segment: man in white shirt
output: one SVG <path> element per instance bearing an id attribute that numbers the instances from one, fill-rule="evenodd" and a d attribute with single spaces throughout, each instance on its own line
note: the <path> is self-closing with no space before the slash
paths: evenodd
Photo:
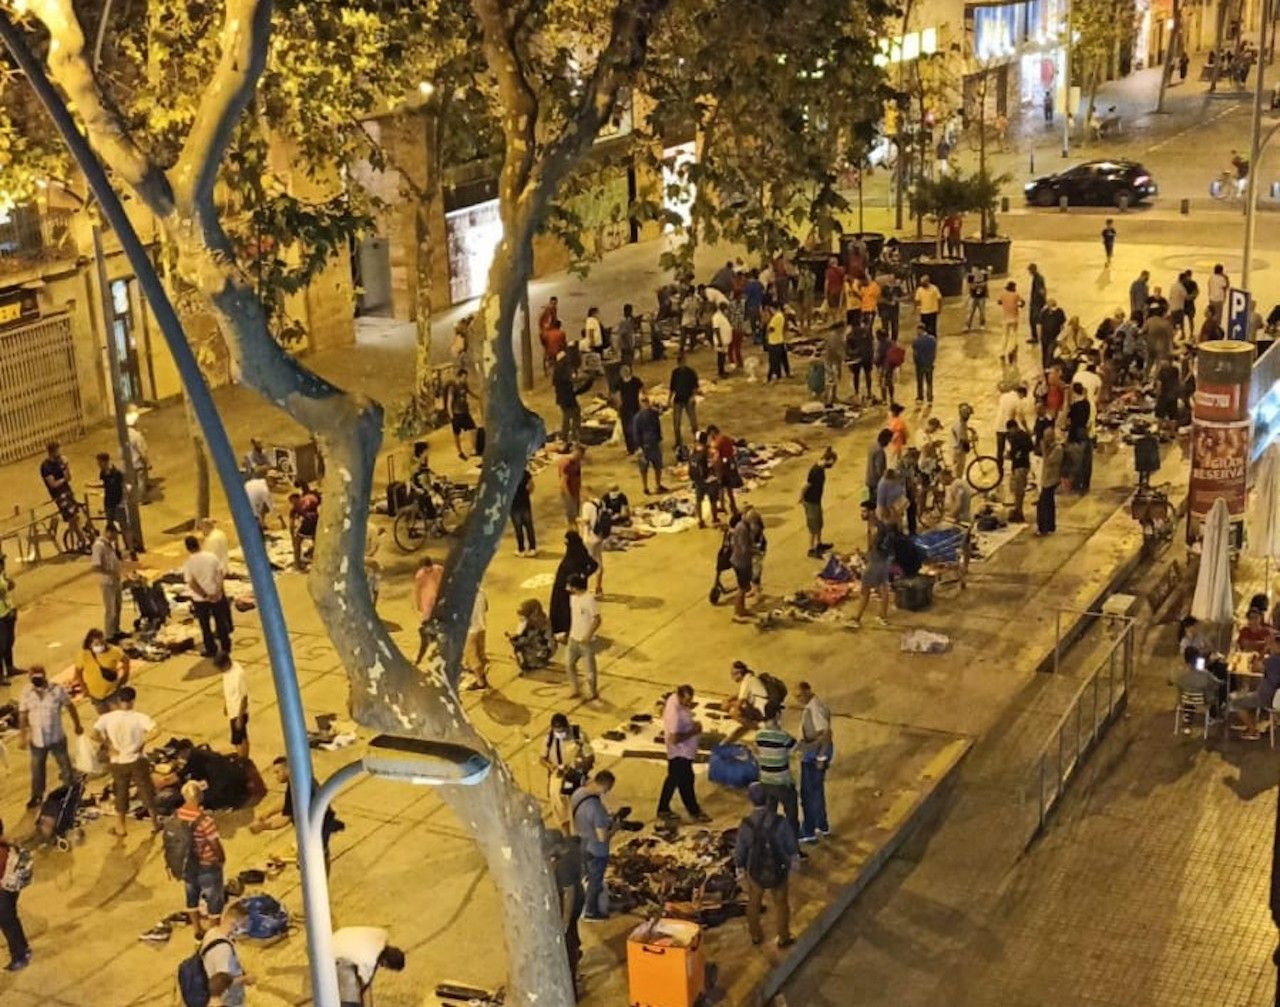
<path id="1" fill-rule="evenodd" d="M 764 710 L 769 701 L 768 692 L 760 678 L 742 661 L 733 661 L 731 668 L 731 676 L 737 687 L 736 696 L 727 703 L 727 712 L 746 722 L 758 722 L 762 719 Z"/>
<path id="2" fill-rule="evenodd" d="M 365 1007 L 373 1001 L 367 997 L 379 966 L 394 971 L 402 971 L 406 962 L 403 950 L 389 944 L 387 930 L 374 927 L 343 927 L 334 932 L 331 940 L 338 976 L 340 1007 Z"/>
<path id="3" fill-rule="evenodd" d="M 221 572 L 225 578 L 229 568 L 229 541 L 225 532 L 220 527 L 216 519 L 210 517 L 202 519 L 200 527 L 203 534 L 202 547 L 203 551 L 213 554 L 218 560 Z"/>
<path id="4" fill-rule="evenodd" d="M 158 815 L 149 762 L 143 755 L 145 744 L 156 733 L 157 725 L 149 716 L 133 709 L 136 693 L 134 687 L 125 685 L 116 694 L 117 707 L 99 717 L 93 728 L 93 733 L 98 742 L 107 744 L 117 825 L 111 832 L 119 838 L 125 837 L 129 806 L 129 781 L 136 785 L 139 797 L 150 814 L 153 828 L 157 828 Z"/>
<path id="5" fill-rule="evenodd" d="M 120 615 L 122 599 L 122 564 L 118 551 L 118 532 L 113 524 L 107 522 L 92 544 L 90 558 L 91 568 L 98 576 L 104 611 L 104 631 L 108 642 L 115 642 L 120 636 Z"/>
<path id="6" fill-rule="evenodd" d="M 722 379 L 726 377 L 727 352 L 733 335 L 733 327 L 727 315 L 723 304 L 717 304 L 712 317 L 712 341 L 717 355 L 717 376 Z"/>
<path id="7" fill-rule="evenodd" d="M 583 660 L 585 664 L 588 699 L 592 701 L 598 698 L 596 661 L 594 651 L 594 637 L 601 623 L 597 600 L 589 591 L 586 575 L 576 574 L 569 578 L 568 584 L 571 619 L 566 652 L 566 667 L 574 698 L 581 696 L 578 675 L 578 661 Z"/>
<path id="8" fill-rule="evenodd" d="M 801 843 L 815 842 L 818 837 L 830 835 L 826 805 L 825 776 L 833 754 L 830 708 L 816 695 L 807 681 L 800 681 L 796 687 L 796 698 L 803 707 L 800 733 L 801 761 L 800 801 L 803 814 L 803 819 L 798 838 Z"/>
<path id="9" fill-rule="evenodd" d="M 1030 429 L 1032 420 L 1031 411 L 1032 405 L 1025 382 L 1019 382 L 1016 387 L 1002 393 L 998 399 L 995 423 L 996 437 L 996 454 L 998 466 L 1003 474 L 1004 457 L 1007 437 L 1007 425 L 1010 420 L 1014 420 L 1025 429 Z"/>
<path id="10" fill-rule="evenodd" d="M 1217 321 L 1225 330 L 1226 322 L 1223 312 L 1223 308 L 1230 282 L 1223 265 L 1219 263 L 1214 266 L 1213 271 L 1207 282 L 1207 294 L 1209 305 L 1217 308 Z"/>
<path id="11" fill-rule="evenodd" d="M 283 515 L 276 512 L 265 470 L 259 469 L 245 482 L 245 492 L 252 510 L 258 520 L 261 527 L 265 530 L 268 516 L 274 514 L 279 521 L 281 528 L 285 527 Z"/>
<path id="12" fill-rule="evenodd" d="M 584 488 L 583 493 L 584 501 L 581 506 L 578 521 L 580 534 L 590 556 L 597 564 L 595 593 L 598 598 L 603 594 L 603 549 L 604 537 L 598 533 L 600 518 L 603 507 L 601 500 L 593 495 L 589 489 Z"/>
<path id="13" fill-rule="evenodd" d="M 580 352 L 597 351 L 602 347 L 604 342 L 602 325 L 599 319 L 597 307 L 591 306 L 588 311 L 584 324 L 584 343 L 580 348 Z"/>
<path id="14" fill-rule="evenodd" d="M 239 755 L 247 759 L 249 755 L 249 740 L 247 732 L 247 724 L 249 719 L 247 678 L 245 670 L 238 662 L 232 660 L 228 653 L 220 652 L 213 658 L 213 664 L 221 673 L 225 713 L 230 725 L 230 740 Z"/>
<path id="15" fill-rule="evenodd" d="M 1096 435 L 1096 419 L 1098 408 L 1098 402 L 1102 386 L 1102 380 L 1097 371 L 1097 364 L 1091 362 L 1084 367 L 1078 369 L 1075 375 L 1075 381 L 1084 387 L 1090 406 L 1089 433 L 1091 437 Z"/>
<path id="16" fill-rule="evenodd" d="M 213 553 L 202 550 L 199 540 L 194 536 L 187 536 L 184 541 L 189 555 L 183 567 L 184 582 L 192 597 L 192 609 L 200 625 L 203 641 L 202 656 L 211 657 L 220 652 L 229 653 L 231 648 L 232 619 L 230 605 L 224 590 L 224 576 L 218 559 Z"/>

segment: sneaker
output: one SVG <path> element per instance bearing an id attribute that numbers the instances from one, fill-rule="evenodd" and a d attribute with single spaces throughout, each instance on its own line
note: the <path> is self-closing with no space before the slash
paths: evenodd
<path id="1" fill-rule="evenodd" d="M 875 625 L 882 627 L 887 627 L 889 624 L 888 620 L 880 616 L 876 616 L 874 619 Z"/>
<path id="2" fill-rule="evenodd" d="M 828 837 L 832 834 L 830 829 L 820 829 L 815 829 L 816 836 Z"/>
<path id="3" fill-rule="evenodd" d="M 10 972 L 17 972 L 27 967 L 30 963 L 32 956 L 32 952 L 29 948 L 26 953 L 20 957 L 12 959 L 5 969 Z"/>
<path id="4" fill-rule="evenodd" d="M 161 943 L 167 942 L 171 936 L 171 928 L 168 924 L 160 923 L 139 936 L 139 940 L 148 942 Z"/>
<path id="5" fill-rule="evenodd" d="M 802 844 L 813 844 L 817 842 L 817 835 L 806 835 L 799 837 L 798 842 Z"/>

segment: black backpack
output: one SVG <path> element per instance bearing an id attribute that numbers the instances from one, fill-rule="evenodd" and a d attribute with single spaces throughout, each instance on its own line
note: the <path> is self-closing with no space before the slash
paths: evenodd
<path id="1" fill-rule="evenodd" d="M 204 962 L 204 954 L 220 944 L 231 944 L 228 940 L 220 938 L 212 941 L 206 946 L 198 948 L 180 963 L 177 972 L 177 981 L 182 1004 L 186 1007 L 208 1007 L 212 997 L 209 984 L 209 977 Z"/>
<path id="2" fill-rule="evenodd" d="M 602 499 L 595 500 L 596 514 L 592 529 L 593 534 L 602 539 L 608 538 L 611 533 L 613 520 L 613 515 Z"/>
<path id="3" fill-rule="evenodd" d="M 742 826 L 751 832 L 747 858 L 747 871 L 749 878 L 763 889 L 774 889 L 784 882 L 787 874 L 786 863 L 775 839 L 773 826 L 778 820 L 774 815 L 765 815 L 761 821 L 748 817 L 743 820 Z"/>
<path id="4" fill-rule="evenodd" d="M 763 672 L 757 675 L 766 692 L 768 701 L 772 705 L 776 705 L 780 710 L 783 706 L 788 693 L 787 685 L 771 673 Z"/>

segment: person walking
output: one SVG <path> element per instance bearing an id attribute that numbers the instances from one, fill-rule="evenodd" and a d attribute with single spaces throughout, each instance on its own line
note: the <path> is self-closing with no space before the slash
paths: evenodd
<path id="1" fill-rule="evenodd" d="M 679 817 L 670 809 L 671 801 L 677 790 L 688 814 L 696 822 L 706 824 L 712 820 L 700 807 L 695 793 L 693 763 L 696 758 L 703 727 L 691 712 L 695 690 L 690 684 L 679 685 L 666 699 L 662 720 L 667 762 L 667 771 L 660 793 L 656 816 L 665 821 L 676 821 Z"/>
<path id="2" fill-rule="evenodd" d="M 615 783 L 614 774 L 608 770 L 600 770 L 591 782 L 578 789 L 570 801 L 575 834 L 581 839 L 586 881 L 585 908 L 580 919 L 587 922 L 600 922 L 609 917 L 608 893 L 604 881 L 609 858 L 611 840 L 618 827 L 618 819 L 609 812 L 605 799 Z"/>
<path id="3" fill-rule="evenodd" d="M 185 586 L 192 596 L 192 608 L 201 630 L 203 645 L 202 656 L 211 657 L 220 650 L 226 653 L 230 653 L 233 624 L 230 603 L 224 591 L 224 576 L 216 556 L 203 550 L 196 536 L 189 535 L 183 540 L 189 556 L 182 570 Z"/>
<path id="4" fill-rule="evenodd" d="M 173 815 L 174 821 L 165 826 L 165 843 L 166 855 L 172 849 L 180 849 L 182 841 L 177 830 L 185 829 L 187 833 L 187 854 L 181 877 L 185 891 L 185 908 L 197 939 L 204 935 L 207 926 L 215 925 L 222 914 L 226 901 L 223 865 L 226 859 L 219 832 L 213 818 L 202 806 L 206 784 L 197 780 L 189 780 L 181 786 L 182 804 Z M 200 909 L 202 898 L 207 912 L 202 916 Z"/>
<path id="5" fill-rule="evenodd" d="M 737 587 L 733 618 L 735 622 L 744 623 L 754 621 L 746 606 L 746 599 L 752 583 L 754 548 L 752 530 L 740 514 L 734 513 L 730 519 L 729 545 L 730 549 L 730 566 L 734 573 Z"/>
<path id="6" fill-rule="evenodd" d="M 791 376 L 785 336 L 785 313 L 779 305 L 769 310 L 765 333 L 765 346 L 768 359 L 766 383 Z"/>
<path id="7" fill-rule="evenodd" d="M 794 839 L 798 839 L 800 832 L 798 795 L 790 764 L 791 756 L 797 746 L 796 739 L 780 725 L 781 705 L 771 701 L 765 705 L 763 720 L 757 730 L 755 741 L 756 756 L 759 767 L 759 781 L 764 787 L 771 806 L 775 811 L 780 804 Z"/>
<path id="8" fill-rule="evenodd" d="M 578 675 L 578 660 L 583 660 L 585 666 L 587 699 L 592 702 L 598 698 L 597 683 L 597 668 L 594 647 L 595 636 L 602 622 L 596 597 L 588 590 L 588 583 L 586 575 L 578 573 L 571 576 L 568 582 L 570 617 L 566 658 L 566 670 L 572 690 L 571 695 L 575 698 L 582 696 Z"/>
<path id="9" fill-rule="evenodd" d="M 415 666 L 419 664 L 425 655 L 431 637 L 427 631 L 438 597 L 444 571 L 443 565 L 435 562 L 431 555 L 424 555 L 420 561 L 414 575 L 413 590 L 414 603 L 419 619 L 420 648 L 414 662 Z"/>
<path id="10" fill-rule="evenodd" d="M 572 724 L 564 713 L 556 712 L 551 718 L 540 761 L 548 774 L 548 799 L 552 815 L 557 825 L 566 836 L 572 835 L 572 817 L 570 811 L 570 798 L 585 781 L 594 764 L 594 755 L 587 735 L 578 725 Z"/>
<path id="11" fill-rule="evenodd" d="M 1109 269 L 1112 263 L 1116 238 L 1116 231 L 1112 218 L 1107 218 L 1101 233 L 1101 240 L 1103 245 L 1105 260 L 1105 267 Z"/>
<path id="12" fill-rule="evenodd" d="M 1041 441 L 1041 486 L 1036 508 L 1037 524 L 1037 534 L 1043 536 L 1056 532 L 1056 494 L 1061 478 L 1063 455 L 1063 447 L 1058 443 L 1055 429 L 1050 425 L 1044 431 Z"/>
<path id="13" fill-rule="evenodd" d="M 555 401 L 561 412 L 560 441 L 566 445 L 576 443 L 580 440 L 581 430 L 581 408 L 577 398 L 593 384 L 590 377 L 579 384 L 574 366 L 567 352 L 562 350 L 556 357 L 552 371 L 552 382 Z"/>
<path id="14" fill-rule="evenodd" d="M 914 296 L 920 322 L 932 335 L 937 336 L 938 315 L 941 307 L 941 293 L 938 287 L 932 283 L 928 274 L 921 274 Z"/>
<path id="15" fill-rule="evenodd" d="M 330 941 L 337 971 L 340 1007 L 371 1007 L 374 1003 L 372 989 L 376 975 L 380 968 L 397 972 L 404 971 L 406 956 L 403 950 L 389 943 L 389 932 L 383 928 L 368 926 L 350 926 L 335 930 Z"/>
<path id="16" fill-rule="evenodd" d="M 1136 316 L 1140 323 L 1145 316 L 1146 307 L 1149 294 L 1148 284 L 1150 275 L 1148 270 L 1143 269 L 1131 284 L 1129 290 L 1129 307 L 1130 317 Z"/>
<path id="17" fill-rule="evenodd" d="M 685 354 L 682 352 L 677 355 L 676 365 L 671 374 L 669 384 L 669 400 L 672 413 L 673 437 L 677 450 L 683 445 L 682 419 L 688 417 L 691 437 L 698 429 L 695 398 L 699 389 L 698 374 L 687 364 Z"/>
<path id="18" fill-rule="evenodd" d="M 571 612 L 569 582 L 575 575 L 581 575 L 585 579 L 595 572 L 595 562 L 591 557 L 577 529 L 568 529 L 564 535 L 565 551 L 555 573 L 548 609 L 548 614 L 552 632 L 557 636 L 568 633 L 571 625 Z"/>
<path id="19" fill-rule="evenodd" d="M 18 913 L 18 901 L 21 890 L 0 887 L 0 932 L 5 936 L 10 958 L 5 970 L 16 973 L 26 967 L 31 962 L 32 952 Z M 3 821 L 0 821 L 0 878 L 10 869 L 9 859 L 21 857 L 22 851 L 15 845 L 10 843 L 5 834 Z"/>
<path id="20" fill-rule="evenodd" d="M 1046 281 L 1035 263 L 1028 265 L 1028 273 L 1030 277 L 1030 285 L 1027 304 L 1028 310 L 1029 336 L 1028 342 L 1033 345 L 1039 341 L 1039 326 L 1042 313 L 1047 301 Z"/>
<path id="21" fill-rule="evenodd" d="M 1017 334 L 1020 324 L 1021 309 L 1027 304 L 1018 292 L 1015 281 L 1008 281 L 998 300 L 1001 311 L 1003 330 L 1000 357 L 1002 362 L 1011 362 L 1016 358 L 1017 348 Z"/>
<path id="22" fill-rule="evenodd" d="M 107 746 L 117 824 L 110 834 L 124 839 L 128 817 L 130 781 L 135 785 L 140 799 L 149 814 L 154 828 L 158 828 L 158 815 L 150 764 L 143 754 L 144 745 L 156 734 L 157 726 L 151 717 L 134 709 L 136 691 L 130 686 L 123 686 L 117 696 L 117 706 L 99 717 L 93 727 L 93 734 L 98 742 Z"/>
<path id="23" fill-rule="evenodd" d="M 526 466 L 513 493 L 510 512 L 511 522 L 516 536 L 518 556 L 537 557 L 536 533 L 533 518 L 531 496 L 533 481 L 532 473 Z"/>
<path id="24" fill-rule="evenodd" d="M 114 524 L 107 521 L 92 544 L 90 556 L 90 568 L 97 574 L 104 612 L 103 626 L 108 640 L 114 642 L 120 638 L 120 615 L 122 603 L 122 562 L 117 550 L 118 534 Z"/>
<path id="25" fill-rule="evenodd" d="M 627 303 L 622 306 L 622 316 L 613 329 L 611 336 L 611 343 L 614 351 L 623 366 L 630 368 L 634 361 L 637 338 L 639 331 L 637 321 L 634 316 L 633 304 Z"/>
<path id="26" fill-rule="evenodd" d="M 934 369 L 937 353 L 937 337 L 922 322 L 918 325 L 915 338 L 912 344 L 912 351 L 915 373 L 917 394 L 916 399 L 917 406 L 926 401 L 931 406 L 933 402 L 933 385 Z"/>
<path id="27" fill-rule="evenodd" d="M 730 346 L 733 339 L 734 329 L 726 311 L 726 304 L 717 304 L 713 312 L 711 320 L 711 328 L 712 344 L 716 352 L 717 372 L 717 378 L 724 379 L 727 375 L 726 368 Z"/>
<path id="28" fill-rule="evenodd" d="M 26 807 L 31 810 L 39 807 L 45 795 L 47 757 L 52 755 L 58 767 L 62 783 L 69 788 L 76 776 L 68 752 L 68 740 L 62 723 L 61 710 L 67 710 L 76 736 L 83 735 L 84 731 L 77 709 L 62 686 L 50 683 L 43 665 L 33 665 L 29 670 L 29 681 L 18 701 L 19 727 L 19 747 L 30 749 L 31 795 Z"/>
<path id="29" fill-rule="evenodd" d="M 111 710 L 120 691 L 128 682 L 130 673 L 129 657 L 118 646 L 108 643 L 102 630 L 95 628 L 88 631 L 83 641 L 81 651 L 74 665 L 74 685 L 76 690 L 86 695 L 97 713 L 103 714 Z"/>
<path id="30" fill-rule="evenodd" d="M 816 695 L 808 681 L 800 681 L 796 687 L 796 698 L 802 707 L 800 739 L 800 800 L 802 820 L 798 839 L 800 843 L 815 842 L 818 837 L 831 835 L 826 805 L 825 778 L 833 756 L 833 748 L 830 711 L 825 702 Z"/>
<path id="31" fill-rule="evenodd" d="M 784 819 L 777 816 L 764 786 L 757 781 L 748 785 L 747 794 L 753 810 L 742 819 L 736 836 L 733 860 L 738 877 L 747 894 L 746 912 L 750 937 L 754 946 L 763 942 L 760 914 L 764 894 L 767 890 L 774 905 L 777 924 L 776 944 L 781 949 L 795 943 L 790 931 L 790 910 L 788 898 L 788 879 L 791 871 L 799 868 L 799 849 L 795 835 Z"/>
<path id="32" fill-rule="evenodd" d="M 848 326 L 834 325 L 828 331 L 824 339 L 822 360 L 824 381 L 822 401 L 829 408 L 834 405 L 838 397 L 841 377 L 846 355 L 847 334 L 852 328 Z"/>
<path id="33" fill-rule="evenodd" d="M 703 500 L 709 501 L 710 515 L 713 524 L 720 525 L 720 488 L 707 431 L 699 431 L 696 437 L 694 449 L 691 454 L 688 468 L 690 481 L 695 497 L 695 510 L 700 528 L 706 528 L 706 517 L 703 506 Z"/>
<path id="34" fill-rule="evenodd" d="M 1006 440 L 1010 465 L 1010 488 L 1012 495 L 1012 504 L 1008 519 L 1009 523 L 1025 523 L 1024 504 L 1029 478 L 1033 443 L 1030 434 L 1015 419 L 1010 419 L 1006 426 Z"/>
<path id="35" fill-rule="evenodd" d="M 472 453 L 476 454 L 480 435 L 477 431 L 477 425 L 471 413 L 470 399 L 479 397 L 469 386 L 467 369 L 463 368 L 458 370 L 454 380 L 445 383 L 443 395 L 445 408 L 449 416 L 456 450 L 460 460 L 465 460 L 468 456 L 463 447 L 462 435 L 468 432 L 472 434 Z"/>
<path id="36" fill-rule="evenodd" d="M 582 479 L 582 463 L 584 451 L 581 445 L 575 443 L 566 454 L 562 455 L 557 463 L 558 470 L 560 495 L 566 522 L 570 527 L 576 525 L 580 507 Z"/>
<path id="37" fill-rule="evenodd" d="M 1215 310 L 1216 319 L 1220 324 L 1224 324 L 1225 316 L 1225 301 L 1230 285 L 1230 281 L 1223 264 L 1219 263 L 1214 266 L 1207 284 L 1207 291 L 1208 307 Z"/>
<path id="38" fill-rule="evenodd" d="M 986 308 L 989 292 L 989 274 L 987 268 L 974 265 L 970 269 L 966 277 L 966 281 L 969 301 L 965 327 L 965 331 L 972 331 L 976 317 L 982 330 L 986 330 Z"/>
<path id="39" fill-rule="evenodd" d="M 7 574 L 5 554 L 0 553 L 0 687 L 8 685 L 18 670 L 14 662 L 14 649 L 16 638 L 17 606 L 13 596 L 16 582 Z"/>
<path id="40" fill-rule="evenodd" d="M 832 543 L 826 543 L 821 540 L 824 525 L 823 502 L 827 470 L 834 464 L 836 457 L 834 450 L 828 445 L 819 461 L 810 468 L 800 497 L 810 538 L 810 546 L 807 555 L 812 558 L 820 558 L 824 552 L 832 547 Z"/>

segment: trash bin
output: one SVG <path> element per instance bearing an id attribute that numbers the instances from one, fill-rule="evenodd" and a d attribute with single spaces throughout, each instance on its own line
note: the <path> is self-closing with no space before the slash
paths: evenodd
<path id="1" fill-rule="evenodd" d="M 629 989 L 628 1001 L 631 1007 L 691 1007 L 704 992 L 705 978 L 705 964 L 701 925 L 693 922 L 675 919 L 664 918 L 640 924 L 628 935 L 627 954 Z"/>

